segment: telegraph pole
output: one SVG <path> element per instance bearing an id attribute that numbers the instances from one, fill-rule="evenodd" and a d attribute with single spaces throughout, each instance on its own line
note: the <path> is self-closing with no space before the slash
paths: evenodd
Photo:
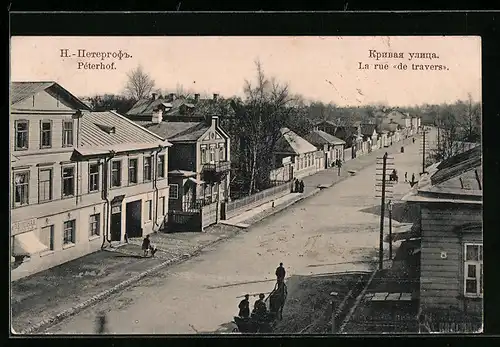
<path id="1" fill-rule="evenodd" d="M 381 198 L 380 224 L 379 247 L 379 269 L 382 270 L 383 268 L 383 252 L 384 230 L 384 226 L 385 210 L 387 207 L 386 202 L 385 204 L 386 197 L 392 198 L 392 190 L 387 190 L 387 186 L 392 187 L 393 181 L 391 180 L 387 181 L 387 173 L 388 165 L 394 169 L 392 159 L 393 161 L 393 157 L 388 157 L 387 151 L 382 158 L 377 158 L 377 166 L 382 165 L 376 169 L 382 172 L 377 172 L 377 176 L 382 176 L 381 178 L 377 178 L 376 181 L 381 183 L 376 183 L 376 192 L 381 194 L 376 196 Z M 378 189 L 379 186 L 382 189 Z M 389 242 L 393 242 L 390 239 Z"/>
<path id="2" fill-rule="evenodd" d="M 423 134 L 422 155 L 422 173 L 426 172 L 425 171 L 425 152 L 426 132 L 424 128 Z"/>

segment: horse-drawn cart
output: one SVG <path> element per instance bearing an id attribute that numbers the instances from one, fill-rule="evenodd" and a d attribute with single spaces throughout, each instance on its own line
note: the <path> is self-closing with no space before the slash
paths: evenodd
<path id="1" fill-rule="evenodd" d="M 273 331 L 273 327 L 277 321 L 282 319 L 282 313 L 287 295 L 287 289 L 286 284 L 284 282 L 278 282 L 273 290 L 265 300 L 265 302 L 269 302 L 269 310 L 264 314 L 257 314 L 253 311 L 251 317 L 246 318 L 234 316 L 234 322 L 238 328 L 233 328 L 233 332 L 250 333 L 269 333 Z"/>

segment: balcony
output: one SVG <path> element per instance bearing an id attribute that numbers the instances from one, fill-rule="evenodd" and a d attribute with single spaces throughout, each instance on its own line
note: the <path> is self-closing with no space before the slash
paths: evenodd
<path id="1" fill-rule="evenodd" d="M 230 162 L 228 161 L 219 161 L 221 162 L 208 163 L 203 165 L 203 172 L 218 173 L 224 173 L 230 171 L 231 167 Z"/>
<path id="2" fill-rule="evenodd" d="M 223 180 L 227 175 L 231 168 L 231 163 L 228 161 L 222 161 L 218 162 L 203 164 L 203 180 L 209 182 L 217 182 Z"/>

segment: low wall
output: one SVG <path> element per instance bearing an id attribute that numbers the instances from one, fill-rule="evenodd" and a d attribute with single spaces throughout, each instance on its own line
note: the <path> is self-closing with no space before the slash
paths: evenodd
<path id="1" fill-rule="evenodd" d="M 285 195 L 291 192 L 291 188 L 292 182 L 288 182 L 278 186 L 272 187 L 247 197 L 241 198 L 227 203 L 226 210 L 226 219 L 229 219 L 233 217 L 246 211 L 247 210 L 275 199 Z"/>
<path id="2" fill-rule="evenodd" d="M 291 180 L 290 174 L 291 172 L 290 165 L 286 165 L 275 169 L 270 171 L 270 180 L 273 181 L 287 181 Z"/>
<path id="3" fill-rule="evenodd" d="M 352 159 L 352 147 L 350 148 L 348 148 L 344 150 L 344 161 L 348 161 Z"/>

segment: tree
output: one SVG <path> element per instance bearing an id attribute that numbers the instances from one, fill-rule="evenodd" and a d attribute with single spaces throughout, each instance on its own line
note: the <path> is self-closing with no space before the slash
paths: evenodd
<path id="1" fill-rule="evenodd" d="M 243 182 L 248 194 L 252 194 L 257 190 L 268 187 L 269 181 L 269 174 L 274 165 L 273 156 L 277 143 L 282 135 L 281 129 L 293 124 L 293 115 L 299 114 L 302 109 L 301 104 L 296 96 L 290 94 L 288 84 L 279 82 L 274 78 L 268 78 L 265 74 L 260 61 L 256 61 L 257 76 L 255 85 L 246 79 L 244 88 L 245 100 L 233 100 L 232 106 L 235 111 L 234 125 L 238 138 L 238 145 L 237 155 Z"/>
<path id="2" fill-rule="evenodd" d="M 109 94 L 102 95 L 96 95 L 92 97 L 88 98 L 91 105 L 92 110 L 99 112 L 102 111 L 116 110 L 119 113 L 123 114 L 130 110 L 135 103 L 134 99 L 119 95 Z"/>
<path id="3" fill-rule="evenodd" d="M 144 71 L 141 65 L 127 73 L 128 80 L 125 88 L 126 93 L 132 98 L 136 100 L 140 100 L 148 97 L 155 85 L 155 81 L 146 73 Z"/>

